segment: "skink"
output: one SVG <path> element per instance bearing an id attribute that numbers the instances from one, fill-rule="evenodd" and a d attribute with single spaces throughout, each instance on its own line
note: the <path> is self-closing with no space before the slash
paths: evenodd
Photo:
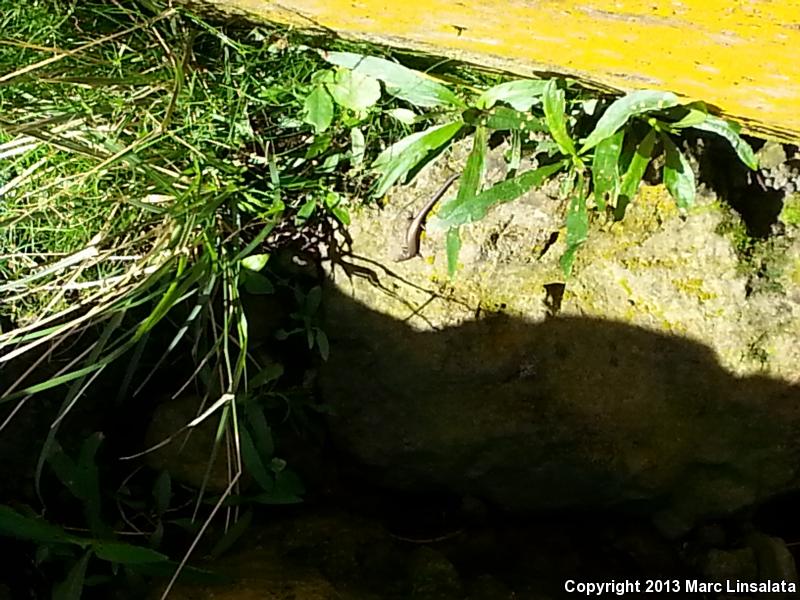
<path id="1" fill-rule="evenodd" d="M 419 255 L 420 238 L 423 226 L 428 214 L 434 206 L 442 197 L 450 187 L 460 176 L 460 174 L 454 174 L 448 178 L 439 190 L 431 197 L 410 222 L 406 231 L 401 251 L 395 261 L 396 262 L 406 261 Z"/>

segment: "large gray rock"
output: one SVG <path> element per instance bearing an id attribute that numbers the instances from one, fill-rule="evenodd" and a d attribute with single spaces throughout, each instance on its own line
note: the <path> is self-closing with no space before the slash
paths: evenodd
<path id="1" fill-rule="evenodd" d="M 323 398 L 336 414 L 329 420 L 336 443 L 362 463 L 378 483 L 402 489 L 448 490 L 481 498 L 510 510 L 618 506 L 651 513 L 665 532 L 678 535 L 704 517 L 724 515 L 800 485 L 800 293 L 791 276 L 800 237 L 791 232 L 781 243 L 784 270 L 774 274 L 774 284 L 752 293 L 754 275 L 739 260 L 735 245 L 741 225 L 711 197 L 705 195 L 688 215 L 680 214 L 662 188 L 644 188 L 623 224 L 595 226 L 560 299 L 558 258 L 564 244 L 541 245 L 557 228 L 560 200 L 538 192 L 492 212 L 486 220 L 463 232 L 462 268 L 454 282 L 447 281 L 441 235 L 423 241 L 423 258 L 397 264 L 389 262 L 398 232 L 385 210 L 371 209 L 356 215 L 352 228 L 353 254 L 329 270 L 326 301 L 326 331 L 332 343 L 331 357 L 320 373 Z M 434 190 L 445 175 L 433 172 L 419 177 L 422 197 Z"/>

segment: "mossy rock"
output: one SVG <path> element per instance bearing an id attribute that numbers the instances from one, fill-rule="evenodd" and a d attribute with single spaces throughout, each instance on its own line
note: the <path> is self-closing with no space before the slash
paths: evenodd
<path id="1" fill-rule="evenodd" d="M 321 370 L 321 391 L 333 414 L 329 421 L 336 443 L 366 467 L 367 474 L 382 485 L 413 491 L 442 490 L 471 495 L 510 510 L 613 506 L 651 514 L 664 531 L 678 536 L 703 518 L 724 515 L 798 486 L 800 463 L 800 288 L 788 281 L 778 288 L 753 294 L 750 283 L 756 275 L 742 265 L 734 240 L 721 224 L 736 218 L 712 196 L 702 195 L 689 213 L 679 211 L 662 186 L 643 187 L 622 223 L 595 223 L 578 256 L 571 279 L 564 281 L 557 261 L 565 248 L 561 234 L 542 256 L 539 241 L 557 234 L 564 202 L 542 191 L 533 192 L 463 231 L 462 265 L 455 280 L 448 280 L 442 238 L 424 238 L 421 258 L 393 265 L 389 248 L 393 239 L 386 209 L 368 208 L 353 216 L 353 256 L 329 269 L 325 308 L 332 355 Z M 422 197 L 441 184 L 434 171 L 419 176 L 429 187 Z M 795 238 L 782 246 L 787 257 L 798 250 Z"/>

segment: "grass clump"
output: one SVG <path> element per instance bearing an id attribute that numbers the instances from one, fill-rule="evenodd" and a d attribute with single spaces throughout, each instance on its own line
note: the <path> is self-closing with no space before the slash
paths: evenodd
<path id="1" fill-rule="evenodd" d="M 6 506 L 0 514 L 0 533 L 38 542 L 44 562 L 67 563 L 54 571 L 53 597 L 72 597 L 91 573 L 101 572 L 103 582 L 114 581 L 126 571 L 170 573 L 152 566 L 167 557 L 118 542 L 110 554 L 108 541 L 135 534 L 117 525 L 101 487 L 95 458 L 102 438 L 94 437 L 76 453 L 60 448 L 59 427 L 108 366 L 125 356 L 120 399 L 139 391 L 168 354 L 188 353 L 195 368 L 189 381 L 175 383 L 176 393 L 194 383 L 205 391 L 200 414 L 185 430 L 211 418 L 219 419 L 218 443 L 231 450 L 231 488 L 214 503 L 214 515 L 227 495 L 238 493 L 238 479 L 245 467 L 257 475 L 260 503 L 297 501 L 299 485 L 274 453 L 259 398 L 280 378 L 281 368 L 251 353 L 249 328 L 240 303 L 241 289 L 260 295 L 274 290 L 264 268 L 278 243 L 308 244 L 304 231 L 326 232 L 319 216 L 335 208 L 345 215 L 325 183 L 333 176 L 308 155 L 308 130 L 300 120 L 305 88 L 321 59 L 301 45 L 288 43 L 282 31 L 252 28 L 232 36 L 187 12 L 149 2 L 137 4 L 93 1 L 66 3 L 50 0 L 25 3 L 0 0 L 0 320 L 0 368 L 21 360 L 25 367 L 0 390 L 0 432 L 13 425 L 13 419 L 34 396 L 50 389 L 62 400 L 36 466 L 36 490 L 42 502 L 41 474 L 53 474 L 83 507 L 88 528 L 74 534 Z M 327 352 L 327 341 L 309 316 L 301 330 L 321 352 Z M 171 339 L 152 344 L 151 334 L 168 320 Z M 148 354 L 157 356 L 153 369 L 143 371 L 139 360 Z M 50 360 L 70 346 L 69 360 Z M 158 548 L 161 536 L 150 536 L 149 546 Z M 194 517 L 204 505 L 198 497 Z"/>

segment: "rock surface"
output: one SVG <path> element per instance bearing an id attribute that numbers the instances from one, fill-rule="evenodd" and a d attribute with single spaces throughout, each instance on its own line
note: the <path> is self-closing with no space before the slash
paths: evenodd
<path id="1" fill-rule="evenodd" d="M 354 216 L 352 254 L 330 269 L 326 293 L 326 330 L 332 344 L 331 357 L 320 372 L 323 400 L 332 407 L 331 429 L 340 448 L 354 456 L 380 484 L 401 489 L 450 491 L 473 496 L 503 508 L 520 510 L 615 506 L 651 514 L 664 532 L 678 536 L 703 518 L 724 515 L 800 485 L 800 283 L 796 277 L 800 234 L 791 226 L 763 257 L 773 268 L 766 286 L 763 273 L 740 258 L 736 240 L 742 229 L 734 214 L 706 193 L 688 214 L 680 213 L 662 187 L 644 187 L 622 223 L 595 224 L 566 285 L 558 266 L 564 235 L 557 235 L 564 202 L 539 191 L 490 212 L 488 218 L 462 231 L 461 268 L 455 281 L 447 280 L 442 233 L 423 240 L 422 257 L 396 264 L 390 261 L 398 230 L 384 210 L 370 208 Z M 421 174 L 417 198 L 433 192 L 447 175 L 441 170 Z"/>

